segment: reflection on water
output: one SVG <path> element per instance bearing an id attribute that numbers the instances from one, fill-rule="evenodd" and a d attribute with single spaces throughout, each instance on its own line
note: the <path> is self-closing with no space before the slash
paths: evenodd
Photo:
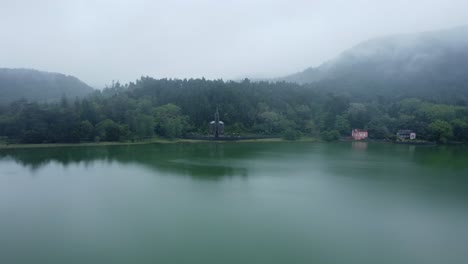
<path id="1" fill-rule="evenodd" d="M 270 263 L 434 263 L 464 263 L 468 256 L 466 245 L 468 241 L 468 162 L 468 151 L 465 147 L 443 146 L 414 146 L 359 142 L 345 142 L 325 144 L 296 142 L 252 143 L 157 144 L 149 145 L 0 150 L 0 263 Z"/>
<path id="2" fill-rule="evenodd" d="M 450 169 L 456 175 L 460 175 L 457 171 L 463 172 L 467 165 L 467 148 L 463 146 L 421 146 L 374 143 L 369 147 L 368 142 L 352 142 L 350 143 L 323 144 L 311 143 L 217 143 L 195 144 L 165 144 L 81 147 L 71 147 L 24 149 L 0 149 L 0 161 L 11 159 L 34 171 L 52 162 L 57 162 L 65 166 L 78 163 L 90 164 L 97 161 L 106 162 L 133 163 L 146 166 L 156 170 L 202 177 L 235 176 L 235 175 L 248 176 L 248 162 L 252 159 L 261 162 L 264 158 L 269 160 L 276 159 L 282 163 L 289 164 L 297 162 L 301 163 L 308 158 L 316 160 L 327 160 L 319 165 L 334 171 L 339 175 L 348 175 L 359 174 L 365 171 L 373 172 L 373 176 L 410 174 L 412 166 L 405 165 L 418 165 L 426 171 Z"/>
<path id="3" fill-rule="evenodd" d="M 285 143 L 227 143 L 134 145 L 91 147 L 73 147 L 30 149 L 9 149 L 0 150 L 0 161 L 11 159 L 28 168 L 33 172 L 53 162 L 59 163 L 66 167 L 75 164 L 91 165 L 97 162 L 104 163 L 134 164 L 148 168 L 157 172 L 191 177 L 195 179 L 218 180 L 224 177 L 247 177 L 254 170 L 262 169 L 272 175 L 278 174 L 286 175 L 290 172 L 324 172 L 332 175 L 354 179 L 365 179 L 369 181 L 382 181 L 403 184 L 413 182 L 433 189 L 450 188 L 455 192 L 464 193 L 467 186 L 467 148 L 463 146 L 417 146 L 380 143 L 357 142 L 328 144 L 283 142 Z"/>
<path id="4" fill-rule="evenodd" d="M 249 153 L 236 151 L 236 148 L 231 148 L 229 154 L 229 158 L 224 158 L 224 144 L 164 144 L 142 145 L 113 146 L 91 147 L 70 147 L 35 149 L 15 149 L 0 151 L 0 159 L 12 159 L 34 171 L 52 162 L 57 162 L 65 166 L 78 163 L 90 164 L 96 162 L 105 162 L 134 163 L 148 167 L 156 170 L 202 178 L 211 179 L 215 179 L 221 176 L 231 176 L 235 175 L 246 176 L 247 172 L 246 168 L 238 166 L 234 163 L 235 159 L 248 157 Z"/>
<path id="5" fill-rule="evenodd" d="M 368 145 L 368 142 L 364 142 L 354 141 L 356 142 L 352 142 L 352 148 L 356 150 L 366 150 Z"/>

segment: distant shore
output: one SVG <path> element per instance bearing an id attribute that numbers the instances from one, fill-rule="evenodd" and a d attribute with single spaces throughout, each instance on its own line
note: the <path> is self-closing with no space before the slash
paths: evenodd
<path id="1" fill-rule="evenodd" d="M 208 138 L 181 138 L 175 139 L 155 138 L 142 140 L 115 142 L 93 142 L 71 143 L 50 143 L 28 144 L 14 143 L 10 144 L 4 142 L 0 142 L 0 150 L 5 149 L 34 148 L 43 148 L 66 147 L 82 147 L 105 146 L 116 146 L 135 145 L 158 144 L 192 143 L 241 143 L 264 142 L 327 142 L 314 137 L 302 137 L 296 140 L 288 140 L 278 137 L 252 138 L 241 138 L 237 139 L 229 138 L 231 139 L 222 138 L 218 140 L 206 137 Z M 433 146 L 440 145 L 440 143 L 419 141 L 419 142 L 383 140 L 374 139 L 359 141 L 341 139 L 337 142 L 376 142 L 409 145 L 422 145 Z M 466 145 L 462 142 L 448 142 L 441 145 Z"/>
<path id="2" fill-rule="evenodd" d="M 134 145 L 157 144 L 191 143 L 210 143 L 214 142 L 221 143 L 226 143 L 257 142 L 285 142 L 289 141 L 278 137 L 276 138 L 271 137 L 267 138 L 247 139 L 228 140 L 200 139 L 171 139 L 156 138 L 144 140 L 137 141 L 109 142 L 94 142 L 72 143 L 51 143 L 29 144 L 8 144 L 0 141 L 0 149 L 7 149 L 30 148 L 42 148 L 65 147 L 79 147 L 102 146 L 111 146 Z M 295 140 L 301 142 L 321 142 L 317 138 L 305 137 L 297 140 Z"/>

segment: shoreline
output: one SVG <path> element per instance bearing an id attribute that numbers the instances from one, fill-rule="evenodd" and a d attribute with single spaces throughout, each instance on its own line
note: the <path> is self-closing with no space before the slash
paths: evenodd
<path id="1" fill-rule="evenodd" d="M 245 139 L 233 140 L 224 140 L 202 139 L 192 139 L 182 138 L 170 140 L 171 139 L 155 138 L 146 140 L 130 142 L 132 141 L 116 142 L 94 142 L 72 143 L 51 143 L 29 144 L 7 144 L 3 142 L 0 142 L 0 150 L 11 149 L 41 148 L 73 147 L 93 147 L 116 146 L 144 145 L 153 144 L 167 144 L 190 143 L 196 144 L 201 143 L 258 143 L 262 142 L 266 143 L 271 142 L 313 142 L 317 143 L 322 142 L 327 142 L 320 139 L 312 137 L 304 137 L 297 140 L 288 140 L 278 137 L 275 138 L 272 137 L 268 138 Z M 363 141 L 343 140 L 339 140 L 335 142 L 350 142 L 385 143 L 407 145 L 429 146 L 452 145 L 466 145 L 463 143 L 447 143 L 443 144 L 431 142 L 400 142 L 385 140 L 367 140 Z"/>
<path id="2" fill-rule="evenodd" d="M 138 141 L 130 142 L 132 141 L 118 142 L 94 142 L 72 143 L 50 143 L 28 144 L 12 144 L 0 143 L 0 150 L 9 149 L 32 148 L 43 148 L 66 147 L 88 147 L 111 146 L 139 145 L 156 144 L 165 144 L 188 143 L 238 143 L 261 142 L 286 142 L 290 141 L 282 138 L 269 138 L 237 140 L 232 140 L 226 141 L 222 140 L 202 139 L 173 139 L 173 140 L 158 138 L 148 140 Z M 299 142 L 322 142 L 315 138 L 304 137 L 304 138 L 294 141 Z"/>

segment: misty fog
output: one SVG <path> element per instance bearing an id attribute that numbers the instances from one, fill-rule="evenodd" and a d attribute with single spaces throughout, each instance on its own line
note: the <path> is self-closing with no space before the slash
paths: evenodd
<path id="1" fill-rule="evenodd" d="M 62 72 L 76 76 L 98 89 L 115 80 L 123 82 L 133 81 L 143 75 L 174 78 L 204 77 L 209 79 L 272 78 L 298 72 L 333 58 L 346 49 L 364 40 L 378 36 L 401 33 L 427 31 L 468 24 L 468 0 L 371 1 L 367 0 L 351 1 L 251 1 L 243 0 L 230 2 L 209 0 L 199 1 L 125 1 L 105 0 L 101 1 L 17 0 L 2 0 L 0 11 L 0 31 L 2 38 L 0 45 L 0 67 L 15 68 L 33 68 L 46 71 Z"/>

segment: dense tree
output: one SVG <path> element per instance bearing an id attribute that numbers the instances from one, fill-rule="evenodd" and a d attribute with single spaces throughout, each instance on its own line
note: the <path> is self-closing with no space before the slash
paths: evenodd
<path id="1" fill-rule="evenodd" d="M 135 134 L 137 138 L 141 139 L 146 138 L 150 138 L 154 136 L 155 122 L 153 117 L 149 115 L 140 115 L 136 117 Z"/>
<path id="2" fill-rule="evenodd" d="M 322 139 L 326 141 L 333 141 L 339 139 L 340 135 L 338 131 L 336 130 L 332 130 L 328 131 L 324 131 L 321 135 Z"/>
<path id="3" fill-rule="evenodd" d="M 125 128 L 121 126 L 112 120 L 110 119 L 106 119 L 96 124 L 96 129 L 99 139 L 102 139 L 106 141 L 118 141 L 125 135 L 125 131 L 124 133 Z"/>
<path id="4" fill-rule="evenodd" d="M 78 127 L 79 133 L 79 137 L 80 141 L 92 141 L 93 139 L 94 132 L 94 128 L 92 124 L 87 120 L 80 122 Z"/>
<path id="5" fill-rule="evenodd" d="M 347 118 L 341 115 L 337 116 L 336 116 L 334 128 L 342 135 L 349 135 L 350 131 L 351 131 L 351 127 L 350 123 Z"/>
<path id="6" fill-rule="evenodd" d="M 399 129 L 410 129 L 415 131 L 420 139 L 433 140 L 443 142 L 451 140 L 468 142 L 468 108 L 453 104 L 439 104 L 417 98 L 401 98 L 397 100 L 385 99 L 378 96 L 365 103 L 356 95 L 337 95 L 326 92 L 320 92 L 312 87 L 283 82 L 276 83 L 243 81 L 239 82 L 198 79 L 183 80 L 155 79 L 143 76 L 139 81 L 125 85 L 116 84 L 102 91 L 94 93 L 83 99 L 72 101 L 66 99 L 53 103 L 32 103 L 22 100 L 13 102 L 7 107 L 0 107 L 0 136 L 12 142 L 37 143 L 100 141 L 138 140 L 155 136 L 170 138 L 177 138 L 189 135 L 208 135 L 208 123 L 212 120 L 215 110 L 219 107 L 220 117 L 225 123 L 226 135 L 273 135 L 291 139 L 296 138 L 300 135 L 319 137 L 325 140 L 335 140 L 341 137 L 348 137 L 352 128 L 368 129 L 370 137 L 379 139 L 392 138 Z"/>
<path id="7" fill-rule="evenodd" d="M 286 129 L 282 136 L 284 139 L 289 140 L 296 140 L 300 139 L 301 135 L 301 133 L 299 131 L 289 128 L 287 129 Z"/>
<path id="8" fill-rule="evenodd" d="M 181 108 L 173 104 L 166 104 L 155 109 L 155 117 L 156 127 L 155 129 L 158 134 L 164 137 L 173 138 L 182 137 L 185 133 L 188 127 L 187 121 L 187 117 L 181 114 Z"/>
<path id="9" fill-rule="evenodd" d="M 440 120 L 436 120 L 429 125 L 430 134 L 430 138 L 433 140 L 441 142 L 446 142 L 451 138 L 453 134 L 451 125 L 448 122 Z"/>
<path id="10" fill-rule="evenodd" d="M 468 141 L 468 122 L 464 120 L 458 119 L 456 119 L 452 121 L 453 130 L 453 134 L 454 138 L 460 141 Z"/>

